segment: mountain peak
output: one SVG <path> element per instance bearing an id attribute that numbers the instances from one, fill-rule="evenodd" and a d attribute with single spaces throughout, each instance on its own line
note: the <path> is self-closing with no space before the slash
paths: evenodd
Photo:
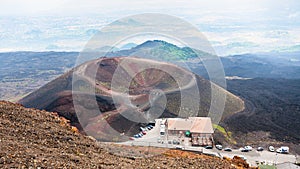
<path id="1" fill-rule="evenodd" d="M 143 43 L 137 46 L 137 48 L 144 47 L 150 47 L 148 48 L 152 47 L 167 46 L 171 47 L 175 47 L 179 49 L 181 48 L 175 45 L 162 40 L 149 40 L 147 41 L 146 41 Z"/>
<path id="2" fill-rule="evenodd" d="M 166 61 L 178 61 L 187 60 L 191 58 L 194 58 L 198 56 L 193 49 L 192 49 L 188 47 L 179 47 L 175 45 L 165 41 L 161 40 L 148 40 L 143 43 L 132 48 L 127 50 L 123 50 L 116 52 L 112 53 L 111 52 L 109 56 L 133 56 L 138 55 L 141 57 L 156 59 Z M 201 52 L 197 51 L 198 55 Z"/>

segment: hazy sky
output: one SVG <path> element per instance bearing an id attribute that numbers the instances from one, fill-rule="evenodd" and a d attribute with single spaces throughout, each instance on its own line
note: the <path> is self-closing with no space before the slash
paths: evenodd
<path id="1" fill-rule="evenodd" d="M 213 46 L 218 54 L 222 55 L 278 50 L 300 50 L 300 1 L 294 0 L 281 1 L 261 0 L 219 0 L 221 1 L 213 0 L 188 0 L 153 0 L 149 1 L 139 0 L 121 0 L 105 1 L 95 0 L 89 1 L 77 0 L 1 0 L 0 11 L 0 51 L 8 51 L 29 50 L 34 51 L 55 50 L 59 51 L 64 50 L 68 51 L 73 50 L 79 51 L 83 49 L 84 45 L 95 33 L 108 23 L 126 16 L 143 13 L 157 13 L 168 14 L 179 17 L 186 20 L 197 27 L 206 36 Z"/>

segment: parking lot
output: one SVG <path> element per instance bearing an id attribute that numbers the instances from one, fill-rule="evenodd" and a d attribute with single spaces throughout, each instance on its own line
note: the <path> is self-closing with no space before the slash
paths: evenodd
<path id="1" fill-rule="evenodd" d="M 160 124 L 164 122 L 160 119 L 156 121 L 156 123 L 152 130 L 147 130 L 145 135 L 140 138 L 135 138 L 134 140 L 121 143 L 120 144 L 130 145 L 135 146 L 151 146 L 155 147 L 176 148 L 181 148 L 185 150 L 197 151 L 216 156 L 223 158 L 223 157 L 227 157 L 232 158 L 235 156 L 240 156 L 245 157 L 247 162 L 252 166 L 256 166 L 258 161 L 259 163 L 272 164 L 277 164 L 287 162 L 292 162 L 292 163 L 296 162 L 296 156 L 291 154 L 281 154 L 274 152 L 270 152 L 266 150 L 258 152 L 255 148 L 251 151 L 247 152 L 242 152 L 239 150 L 233 149 L 231 153 L 223 150 L 219 150 L 215 148 L 211 149 L 206 149 L 202 147 L 195 147 L 191 146 L 190 142 L 186 139 L 179 144 L 173 144 L 173 138 L 169 138 L 168 142 L 166 135 L 160 135 L 161 129 Z"/>
<path id="2" fill-rule="evenodd" d="M 246 161 L 253 166 L 257 166 L 256 165 L 257 162 L 261 163 L 262 162 L 266 164 L 277 164 L 287 162 L 292 162 L 292 163 L 296 162 L 296 156 L 291 154 L 281 154 L 274 152 L 270 152 L 266 150 L 258 152 L 259 151 L 254 150 L 247 152 L 242 152 L 238 150 L 233 149 L 232 152 L 227 152 L 222 150 L 218 150 L 214 148 L 215 149 L 203 149 L 203 153 L 217 155 L 215 156 L 223 157 L 227 157 L 232 158 L 235 156 L 242 156 L 246 157 L 247 160 Z"/>

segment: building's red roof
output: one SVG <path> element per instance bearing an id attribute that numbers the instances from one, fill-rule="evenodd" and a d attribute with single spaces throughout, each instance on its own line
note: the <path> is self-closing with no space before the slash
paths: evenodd
<path id="1" fill-rule="evenodd" d="M 211 133 L 211 135 L 214 131 L 213 130 L 211 119 L 210 117 L 190 117 L 188 118 L 168 118 L 167 121 L 167 126 L 168 130 L 181 130 L 185 131 L 188 130 L 192 133 Z"/>

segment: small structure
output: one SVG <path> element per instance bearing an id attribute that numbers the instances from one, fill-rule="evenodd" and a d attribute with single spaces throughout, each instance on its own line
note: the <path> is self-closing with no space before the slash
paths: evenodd
<path id="1" fill-rule="evenodd" d="M 187 118 L 170 118 L 166 119 L 166 125 L 168 141 L 170 139 L 180 139 L 184 137 L 189 137 L 191 142 L 193 146 L 203 146 L 212 145 L 213 143 L 213 135 L 214 131 L 212 125 L 211 118 L 207 117 L 191 117 Z"/>

